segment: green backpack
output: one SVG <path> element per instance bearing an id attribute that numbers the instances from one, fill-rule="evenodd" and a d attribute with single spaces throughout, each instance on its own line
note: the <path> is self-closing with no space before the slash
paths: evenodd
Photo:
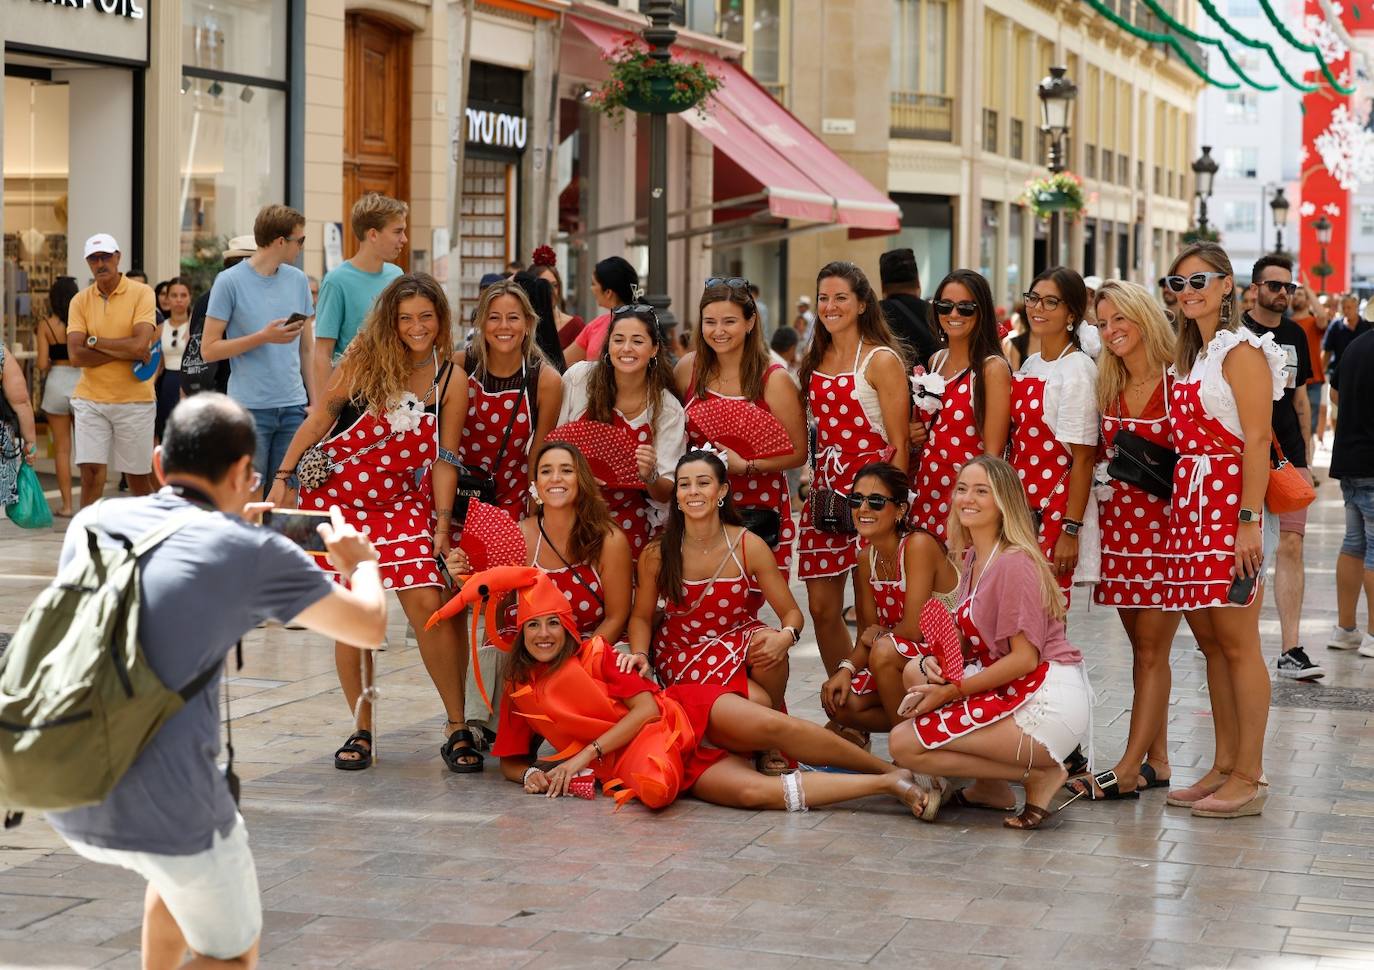
<path id="1" fill-rule="evenodd" d="M 63 571 L 31 604 L 0 661 L 0 805 L 10 809 L 62 810 L 101 802 L 109 793 L 166 720 L 209 683 L 221 666 L 217 662 L 180 690 L 169 689 L 147 663 L 139 643 L 140 594 L 139 559 L 171 535 L 205 513 L 199 510 L 178 514 L 135 542 L 108 532 L 120 545 L 101 547 L 98 524 L 85 526 L 86 542 Z M 16 826 L 23 812 L 8 812 L 4 827 Z"/>

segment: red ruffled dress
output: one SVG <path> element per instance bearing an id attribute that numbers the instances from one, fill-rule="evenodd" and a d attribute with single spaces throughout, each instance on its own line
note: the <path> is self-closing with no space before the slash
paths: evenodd
<path id="1" fill-rule="evenodd" d="M 941 407 L 931 418 L 926 442 L 920 453 L 920 461 L 915 479 L 915 494 L 909 519 L 913 526 L 928 531 L 944 543 L 950 507 L 950 497 L 959 473 L 967 462 L 983 452 L 983 444 L 974 416 L 972 391 L 974 376 L 972 367 L 966 368 L 947 382 L 941 400 Z M 945 351 L 936 356 L 943 362 Z M 932 360 L 933 370 L 941 365 Z"/>
<path id="2" fill-rule="evenodd" d="M 1165 545 L 1169 527 L 1169 502 L 1130 483 L 1113 480 L 1104 488 L 1110 491 L 1110 498 L 1103 498 L 1099 491 L 1099 518 L 1102 554 L 1101 578 L 1094 591 L 1094 601 L 1100 605 L 1130 608 L 1160 608 L 1164 603 Z M 1125 413 L 1124 394 L 1113 413 L 1102 415 L 1102 437 L 1109 456 L 1113 453 L 1117 432 L 1124 429 L 1156 444 L 1171 448 L 1169 398 L 1173 382 L 1167 374 L 1139 416 L 1132 417 Z"/>
<path id="3" fill-rule="evenodd" d="M 470 353 L 464 364 L 469 376 L 469 405 L 459 449 L 459 459 L 465 466 L 482 469 L 493 475 L 495 482 L 495 505 L 505 510 L 516 522 L 524 517 L 528 495 L 529 471 L 529 449 L 533 439 L 537 410 L 537 393 L 540 363 L 535 358 L 514 375 L 504 378 L 474 374 L 475 362 Z"/>
<path id="4" fill-rule="evenodd" d="M 684 685 L 661 689 L 638 674 L 621 672 L 617 664 L 617 651 L 598 637 L 584 643 L 579 652 L 552 671 L 538 670 L 530 683 L 506 685 L 493 754 L 498 757 L 529 757 L 539 737 L 556 746 L 559 760 L 575 755 L 629 713 L 625 701 L 643 692 L 653 695 L 661 716 L 645 725 L 628 745 L 593 762 L 591 768 L 604 790 L 620 803 L 635 797 L 651 808 L 662 808 L 690 789 L 707 769 L 730 755 L 727 751 L 703 745 L 707 737 L 710 710 L 719 697 L 731 691 L 720 685 Z"/>
<path id="5" fill-rule="evenodd" d="M 785 472 L 761 472 L 753 475 L 733 474 L 729 476 L 733 500 L 737 507 L 761 508 L 775 510 L 780 517 L 779 540 L 773 554 L 785 579 L 790 576 L 797 530 L 792 513 L 790 494 Z M 693 388 L 688 389 L 688 402 L 685 407 L 689 450 L 699 448 L 709 442 L 692 423 L 692 407 L 704 400 L 697 397 Z M 774 370 L 785 369 L 773 363 L 764 374 L 765 385 Z M 708 397 L 731 399 L 727 396 L 708 390 Z M 762 398 L 751 403 L 768 410 L 766 401 Z"/>

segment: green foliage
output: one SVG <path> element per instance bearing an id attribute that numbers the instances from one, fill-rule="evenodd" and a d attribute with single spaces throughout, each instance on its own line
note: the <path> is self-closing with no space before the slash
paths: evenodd
<path id="1" fill-rule="evenodd" d="M 591 96 L 588 102 L 591 107 L 604 113 L 616 124 L 623 122 L 625 111 L 675 113 L 695 108 L 704 116 L 706 101 L 723 85 L 723 78 L 710 72 L 702 63 L 670 59 L 664 60 L 651 56 L 649 45 L 641 38 L 633 35 L 601 58 L 610 66 L 610 77 Z"/>

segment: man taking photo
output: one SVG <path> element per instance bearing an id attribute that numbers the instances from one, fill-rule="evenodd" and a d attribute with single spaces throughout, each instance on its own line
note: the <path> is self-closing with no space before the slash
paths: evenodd
<path id="1" fill-rule="evenodd" d="M 381 645 L 385 635 L 386 607 L 374 546 L 333 511 L 332 522 L 318 527 L 332 562 L 352 588 L 332 584 L 306 553 L 276 532 L 247 523 L 243 513 L 262 513 L 260 476 L 254 471 L 255 430 L 248 411 L 219 393 L 203 393 L 179 403 L 170 416 L 153 466 L 166 487 L 146 497 L 110 500 L 81 511 L 68 528 L 59 568 L 65 568 L 86 540 L 88 526 L 112 546 L 112 534 L 138 538 L 195 508 L 203 511 L 140 559 L 140 643 L 148 663 L 166 685 L 186 685 L 224 658 L 239 639 L 263 620 L 294 621 L 325 636 L 369 648 Z M 180 966 L 189 946 L 197 967 L 231 966 L 249 968 L 256 964 L 262 917 L 257 878 L 244 823 L 217 760 L 220 750 L 218 693 L 223 669 L 161 726 L 102 803 L 46 815 L 50 824 L 83 858 L 136 871 L 146 879 L 142 964 L 148 969 Z"/>

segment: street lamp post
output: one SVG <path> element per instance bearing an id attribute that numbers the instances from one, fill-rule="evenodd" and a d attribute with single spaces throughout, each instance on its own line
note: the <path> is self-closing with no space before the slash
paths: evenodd
<path id="1" fill-rule="evenodd" d="M 1276 242 L 1274 251 L 1276 255 L 1283 255 L 1283 243 L 1282 232 L 1288 216 L 1290 205 L 1284 193 L 1284 187 L 1279 185 L 1276 189 L 1274 196 L 1269 203 L 1273 217 L 1273 221 L 1276 229 Z"/>
<path id="2" fill-rule="evenodd" d="M 1320 277 L 1321 282 L 1320 287 L 1321 294 L 1326 292 L 1326 281 L 1331 272 L 1331 268 L 1327 261 L 1327 247 L 1331 241 L 1333 225 L 1323 214 L 1311 224 L 1320 248 L 1320 260 L 1319 265 L 1313 268 L 1313 272 Z"/>
<path id="3" fill-rule="evenodd" d="M 649 201 L 648 292 L 644 300 L 655 308 L 661 325 L 667 333 L 676 325 L 669 308 L 668 277 L 668 118 L 666 113 L 654 112 L 650 116 Z M 678 35 L 672 24 L 673 0 L 650 0 L 641 7 L 650 21 L 642 35 L 651 48 L 650 56 L 662 62 L 670 60 L 670 47 Z"/>
<path id="4" fill-rule="evenodd" d="M 1038 92 L 1042 106 L 1042 131 L 1050 138 L 1048 168 L 1052 174 L 1064 171 L 1066 167 L 1064 141 L 1069 131 L 1071 103 L 1077 94 L 1077 86 L 1065 76 L 1066 68 L 1062 66 L 1051 66 L 1049 75 L 1040 82 Z M 1060 242 L 1061 212 L 1055 211 L 1050 214 L 1048 266 L 1058 265 L 1060 261 Z"/>
<path id="5" fill-rule="evenodd" d="M 1191 167 L 1195 177 L 1195 191 L 1199 201 L 1198 227 L 1200 234 L 1205 237 L 1208 228 L 1207 207 L 1208 200 L 1212 194 L 1215 177 L 1219 167 L 1217 161 L 1211 157 L 1211 146 L 1202 146 L 1200 157 L 1193 162 Z"/>

